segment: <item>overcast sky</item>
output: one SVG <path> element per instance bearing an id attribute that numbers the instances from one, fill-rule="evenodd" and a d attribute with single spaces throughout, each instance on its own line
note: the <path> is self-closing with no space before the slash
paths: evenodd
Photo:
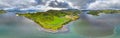
<path id="1" fill-rule="evenodd" d="M 120 1 L 119 3 L 120 0 L 0 0 L 0 9 L 13 9 L 17 8 L 18 9 L 23 9 L 21 10 L 25 9 L 29 9 L 42 10 L 50 9 L 59 8 L 71 8 L 84 9 L 120 9 Z"/>

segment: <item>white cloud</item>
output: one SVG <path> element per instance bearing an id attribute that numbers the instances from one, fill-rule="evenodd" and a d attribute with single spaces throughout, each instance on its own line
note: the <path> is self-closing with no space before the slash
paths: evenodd
<path id="1" fill-rule="evenodd" d="M 35 5 L 37 3 L 33 0 L 0 0 L 0 7 L 3 8 L 7 8 L 16 7 L 23 8 Z"/>
<path id="2" fill-rule="evenodd" d="M 63 0 L 53 1 L 55 0 L 0 0 L 0 9 L 11 10 L 15 10 L 13 9 L 18 10 L 32 10 L 30 9 L 35 10 L 47 10 L 52 9 L 59 10 L 65 8 L 78 8 L 74 6 L 72 6 L 74 5 L 70 2 Z M 54 4 L 51 4 L 52 3 Z M 57 4 L 59 5 L 56 5 Z"/>
<path id="3" fill-rule="evenodd" d="M 86 9 L 87 5 L 88 4 L 95 1 L 96 0 L 66 0 L 71 2 L 75 5 L 73 6 L 77 6 L 81 9 Z"/>
<path id="4" fill-rule="evenodd" d="M 90 9 L 120 9 L 120 1 L 119 3 L 120 0 L 60 0 L 56 1 L 52 0 L 0 0 L 0 9 L 12 9 L 16 8 L 14 9 L 18 8 L 16 9 L 27 10 L 31 9 L 36 10 L 42 10 L 55 9 L 68 8 L 72 8 L 83 9 L 87 9 L 85 8 Z"/>
<path id="5" fill-rule="evenodd" d="M 54 7 L 62 8 L 66 8 L 71 7 L 69 3 L 64 1 L 57 0 L 54 0 L 47 2 L 47 6 Z"/>
<path id="6" fill-rule="evenodd" d="M 88 9 L 120 9 L 120 1 L 119 3 L 120 0 L 96 0 L 95 2 L 91 3 L 88 7 Z"/>

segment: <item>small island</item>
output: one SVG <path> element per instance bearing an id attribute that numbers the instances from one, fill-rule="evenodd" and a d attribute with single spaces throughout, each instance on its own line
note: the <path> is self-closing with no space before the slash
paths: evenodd
<path id="1" fill-rule="evenodd" d="M 0 10 L 0 14 L 2 14 L 7 13 L 3 10 Z"/>
<path id="2" fill-rule="evenodd" d="M 111 14 L 120 13 L 120 10 L 89 10 L 88 14 L 94 15 L 98 16 L 99 13 Z"/>
<path id="3" fill-rule="evenodd" d="M 66 10 L 50 10 L 46 12 L 40 12 L 32 13 L 18 14 L 16 15 L 19 16 L 23 16 L 32 20 L 43 28 L 47 30 L 54 31 L 56 31 L 60 29 L 65 25 L 72 21 L 77 20 L 79 18 L 79 14 L 82 12 L 78 11 Z"/>

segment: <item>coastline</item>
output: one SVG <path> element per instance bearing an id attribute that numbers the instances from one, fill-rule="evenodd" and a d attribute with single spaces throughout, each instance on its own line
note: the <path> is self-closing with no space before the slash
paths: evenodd
<path id="1" fill-rule="evenodd" d="M 63 24 L 61 28 L 57 30 L 46 29 L 41 26 L 41 25 L 30 19 L 24 16 L 22 17 L 26 18 L 31 21 L 37 24 L 39 28 L 38 29 L 38 30 L 48 32 L 52 33 L 56 33 L 67 32 L 69 31 L 69 25 L 68 24 L 77 20 L 79 19 L 77 19 L 72 21 L 72 20 L 67 22 Z"/>

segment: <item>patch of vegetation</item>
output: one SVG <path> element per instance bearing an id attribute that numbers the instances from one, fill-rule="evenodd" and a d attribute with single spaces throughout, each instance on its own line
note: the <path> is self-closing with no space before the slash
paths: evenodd
<path id="1" fill-rule="evenodd" d="M 3 10 L 0 10 L 0 14 L 7 13 Z"/>
<path id="2" fill-rule="evenodd" d="M 78 12 L 74 11 L 62 10 L 61 11 L 55 10 L 50 10 L 46 12 L 40 12 L 32 13 L 18 14 L 20 16 L 24 16 L 32 20 L 38 24 L 42 27 L 46 29 L 49 29 L 54 31 L 57 30 L 61 29 L 63 26 L 64 25 L 70 22 L 79 18 L 78 14 L 81 12 L 76 11 Z"/>
<path id="3" fill-rule="evenodd" d="M 99 13 L 111 14 L 120 13 L 120 10 L 90 10 L 88 14 L 90 14 L 98 16 Z"/>

